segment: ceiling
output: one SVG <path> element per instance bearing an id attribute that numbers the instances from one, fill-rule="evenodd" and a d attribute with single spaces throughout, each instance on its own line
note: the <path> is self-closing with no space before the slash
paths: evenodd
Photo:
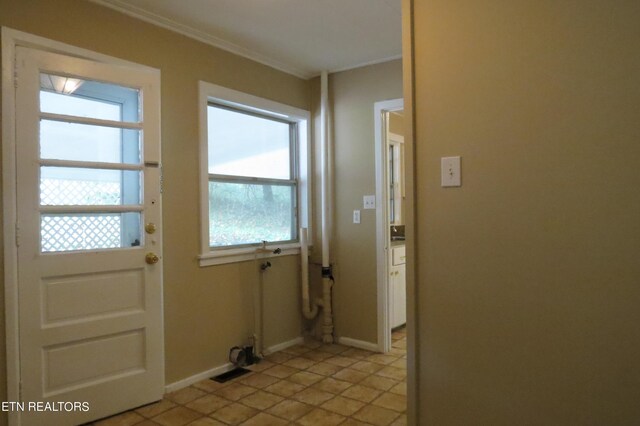
<path id="1" fill-rule="evenodd" d="M 323 70 L 334 72 L 398 58 L 401 56 L 401 0 L 187 0 L 183 1 L 167 0 L 91 0 L 97 3 L 167 28 L 303 78 L 308 78 L 319 74 Z"/>

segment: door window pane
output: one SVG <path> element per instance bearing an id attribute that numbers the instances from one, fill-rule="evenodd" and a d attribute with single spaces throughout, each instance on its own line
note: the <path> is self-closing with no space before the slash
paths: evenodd
<path id="1" fill-rule="evenodd" d="M 208 155 L 209 173 L 214 174 L 281 179 L 291 179 L 291 139 L 290 134 L 291 124 L 238 111 L 210 105 L 208 109 Z"/>
<path id="2" fill-rule="evenodd" d="M 295 240 L 296 236 L 295 231 L 296 227 L 295 208 L 294 204 L 295 185 L 280 185 L 232 183 L 215 181 L 209 183 L 209 202 L 210 246 L 226 246 L 259 243 L 263 240 L 271 242 Z"/>
<path id="3" fill-rule="evenodd" d="M 41 216 L 41 252 L 50 252 L 120 248 L 136 246 L 140 245 L 141 237 L 141 214 L 136 212 L 129 213 L 87 214 L 54 214 Z"/>
<path id="4" fill-rule="evenodd" d="M 76 161 L 105 162 L 135 164 L 140 163 L 140 130 L 125 129 L 46 120 L 40 120 L 40 157 L 44 159 L 50 159 Z"/>
<path id="5" fill-rule="evenodd" d="M 42 73 L 41 77 L 40 108 L 42 112 L 114 121 L 139 122 L 139 90 L 112 84 L 80 79 L 70 79 L 66 77 Z"/>
<path id="6" fill-rule="evenodd" d="M 141 171 L 127 171 L 100 169 L 70 168 L 57 167 L 41 167 L 40 186 L 40 205 L 107 205 L 140 204 L 141 200 L 140 190 L 141 184 Z"/>

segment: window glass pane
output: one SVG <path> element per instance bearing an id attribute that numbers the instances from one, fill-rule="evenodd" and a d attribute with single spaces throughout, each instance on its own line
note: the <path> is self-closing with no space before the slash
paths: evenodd
<path id="1" fill-rule="evenodd" d="M 295 185 L 271 185 L 218 182 L 209 182 L 209 216 L 210 246 L 214 247 L 258 243 L 264 240 L 271 242 L 296 240 L 297 236 L 295 231 L 297 227 L 294 216 L 295 196 Z"/>
<path id="2" fill-rule="evenodd" d="M 107 205 L 140 204 L 140 193 L 141 171 L 128 171 L 96 169 L 53 167 L 41 167 L 40 186 L 40 205 Z"/>
<path id="3" fill-rule="evenodd" d="M 106 162 L 135 164 L 140 163 L 140 131 L 136 130 L 87 125 L 46 120 L 40 120 L 40 157 L 44 159 L 51 159 L 77 161 Z"/>
<path id="4" fill-rule="evenodd" d="M 106 249 L 139 246 L 141 239 L 140 231 L 141 215 L 135 211 L 130 213 L 88 214 L 61 214 L 41 215 L 41 252 Z"/>
<path id="5" fill-rule="evenodd" d="M 117 121 L 139 122 L 139 90 L 111 84 L 71 78 L 41 73 L 40 108 L 42 112 L 68 115 L 89 118 Z"/>
<path id="6" fill-rule="evenodd" d="M 214 106 L 208 106 L 208 121 L 209 173 L 214 174 L 283 179 L 291 179 L 290 124 Z"/>

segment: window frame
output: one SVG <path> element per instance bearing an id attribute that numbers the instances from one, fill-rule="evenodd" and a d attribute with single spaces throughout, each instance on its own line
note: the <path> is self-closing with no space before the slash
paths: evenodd
<path id="1" fill-rule="evenodd" d="M 268 251 L 260 252 L 256 249 L 263 248 L 259 243 L 221 247 L 209 247 L 209 188 L 210 176 L 208 168 L 208 121 L 207 112 L 210 105 L 219 106 L 240 112 L 286 122 L 292 124 L 291 153 L 292 178 L 296 192 L 296 205 L 293 212 L 297 218 L 296 228 L 307 228 L 309 236 L 313 235 L 310 228 L 311 197 L 309 191 L 311 187 L 310 156 L 310 115 L 308 111 L 206 82 L 199 81 L 200 177 L 200 222 L 201 244 L 198 259 L 201 267 L 251 260 L 258 258 L 298 254 L 300 253 L 299 233 L 296 229 L 296 241 L 267 243 L 266 247 Z M 277 179 L 248 178 L 246 182 L 277 181 Z M 226 176 L 231 182 L 240 176 Z M 271 252 L 277 248 L 282 249 L 278 255 Z"/>

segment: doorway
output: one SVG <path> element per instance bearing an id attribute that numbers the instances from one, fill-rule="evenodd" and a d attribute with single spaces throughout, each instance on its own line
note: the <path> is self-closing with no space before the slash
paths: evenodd
<path id="1" fill-rule="evenodd" d="M 382 201 L 376 206 L 378 315 L 378 349 L 385 354 L 392 349 L 392 330 L 402 328 L 406 323 L 406 266 L 404 222 L 405 177 L 404 158 L 404 135 L 403 112 L 404 104 L 402 98 L 374 103 L 376 170 L 376 198 Z"/>
<path id="2" fill-rule="evenodd" d="M 8 220 L 15 223 L 15 244 L 6 244 L 5 264 L 11 265 L 5 284 L 16 298 L 7 298 L 7 325 L 8 340 L 17 344 L 8 346 L 9 399 L 24 402 L 39 401 L 61 407 L 57 410 L 25 410 L 10 417 L 11 424 L 79 424 L 161 399 L 164 389 L 164 370 L 162 308 L 162 244 L 159 117 L 159 74 L 152 70 L 122 66 L 24 47 L 13 41 L 11 64 L 15 64 L 14 90 L 2 92 L 14 99 L 11 112 L 15 136 L 3 142 L 4 153 L 11 149 L 15 155 L 5 159 L 5 179 L 12 181 L 13 192 L 5 196 L 5 230 Z"/>

